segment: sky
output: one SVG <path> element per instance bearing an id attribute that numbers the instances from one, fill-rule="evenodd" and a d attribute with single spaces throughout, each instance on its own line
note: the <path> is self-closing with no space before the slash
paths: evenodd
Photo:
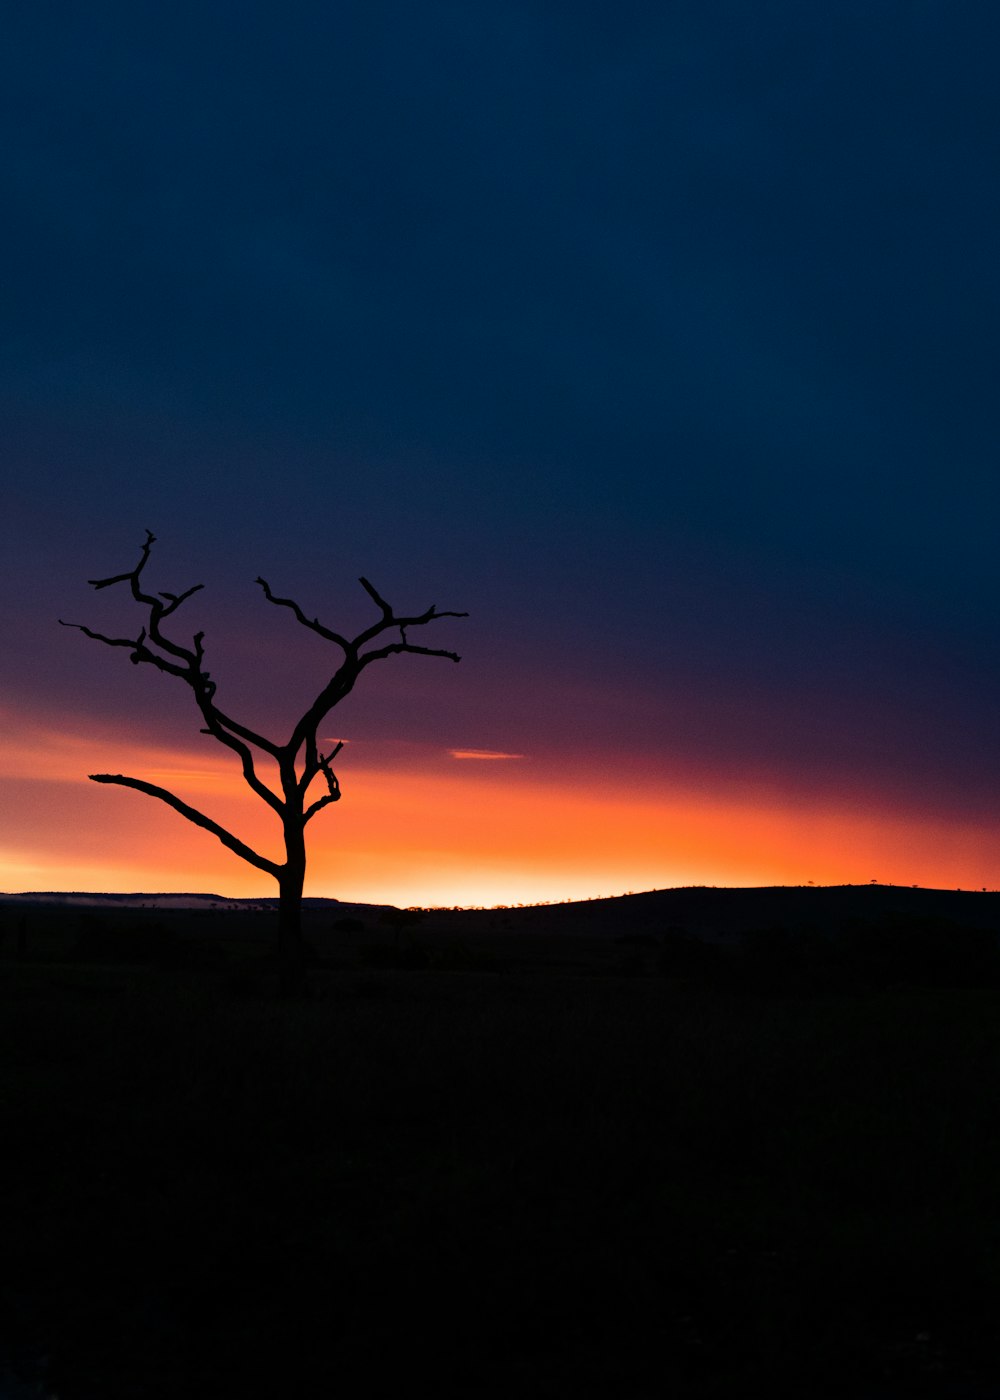
<path id="1" fill-rule="evenodd" d="M 2 504 L 0 515 L 0 889 L 273 891 L 273 882 L 149 797 L 87 782 L 88 772 L 122 772 L 167 786 L 277 857 L 277 824 L 207 736 L 186 686 L 57 624 L 58 618 L 133 637 L 144 620 L 124 587 L 94 593 L 86 581 L 133 568 L 148 528 L 157 537 L 145 578 L 157 590 L 206 585 L 171 621 L 182 643 L 202 629 L 220 704 L 281 740 L 337 665 L 336 650 L 264 600 L 256 576 L 336 630 L 358 632 L 374 619 L 362 574 L 400 611 L 467 610 L 424 636 L 463 661 L 400 655 L 374 665 L 328 721 L 344 798 L 312 823 L 307 893 L 399 904 L 496 904 L 597 896 L 666 886 L 884 882 L 967 888 L 1000 887 L 998 466 L 1000 13 L 980 0 L 690 0 L 247 3 L 34 0 L 7 18 L 0 70 Z"/>

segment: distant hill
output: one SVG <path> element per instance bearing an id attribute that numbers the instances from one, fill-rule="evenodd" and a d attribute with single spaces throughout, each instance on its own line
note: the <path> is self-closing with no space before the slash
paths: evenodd
<path id="1" fill-rule="evenodd" d="M 392 906 L 356 904 L 315 897 L 305 900 L 303 927 L 317 968 L 374 968 L 406 972 L 482 970 L 543 974 L 667 976 L 756 993 L 836 993 L 895 986 L 1000 988 L 1000 893 L 868 885 L 828 887 L 679 888 L 571 903 L 483 909 L 430 909 L 400 919 Z M 271 946 L 277 925 L 276 898 L 236 900 L 212 894 L 32 892 L 0 897 L 0 940 L 7 956 L 93 961 L 143 961 L 162 966 L 220 966 L 228 958 L 258 958 Z"/>
<path id="2" fill-rule="evenodd" d="M 718 938 L 771 928 L 829 931 L 854 921 L 878 921 L 887 918 L 945 921 L 967 927 L 1000 930 L 1000 892 L 945 890 L 870 884 L 865 885 L 764 887 L 681 887 L 585 901 L 478 910 L 429 910 L 428 922 L 472 930 L 502 925 L 512 931 L 572 929 L 584 933 L 662 932 L 675 927 L 701 937 Z M 0 902 L 68 906 L 175 909 L 276 910 L 278 897 L 235 899 L 211 893 L 115 893 L 50 891 L 0 894 Z M 393 906 L 363 904 L 322 897 L 306 897 L 303 902 L 305 910 L 345 913 L 382 910 Z"/>
<path id="3" fill-rule="evenodd" d="M 144 892 L 122 893 L 37 891 L 20 893 L 0 893 L 0 902 L 28 903 L 61 906 L 180 909 L 196 909 L 217 908 L 223 910 L 278 909 L 279 897 L 231 898 L 211 893 L 178 893 Z M 307 897 L 302 900 L 305 908 L 325 908 L 384 907 L 378 906 L 345 905 L 335 898 Z"/>
<path id="4" fill-rule="evenodd" d="M 945 921 L 971 927 L 1000 930 L 1000 892 L 945 890 L 870 884 L 866 885 L 727 888 L 723 887 L 682 887 L 627 895 L 616 898 L 514 909 L 506 912 L 518 926 L 554 928 L 561 925 L 581 931 L 658 932 L 673 926 L 705 937 L 736 935 L 770 927 L 828 932 L 854 921 L 879 921 L 887 918 Z"/>

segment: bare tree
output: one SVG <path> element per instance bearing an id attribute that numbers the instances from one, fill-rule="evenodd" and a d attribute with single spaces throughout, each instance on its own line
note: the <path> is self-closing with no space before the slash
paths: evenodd
<path id="1" fill-rule="evenodd" d="M 323 754 L 317 733 L 331 710 L 351 692 L 364 669 L 374 662 L 402 652 L 460 661 L 456 652 L 417 645 L 408 640 L 407 631 L 444 617 L 466 617 L 467 613 L 438 610 L 433 604 L 421 614 L 399 616 L 364 577 L 359 582 L 381 613 L 379 619 L 351 639 L 308 617 L 295 600 L 275 596 L 264 578 L 256 579 L 269 603 L 289 609 L 299 623 L 339 648 L 343 659 L 283 743 L 265 737 L 222 710 L 216 701 L 216 685 L 205 668 L 204 632 L 197 632 L 188 646 L 164 634 L 163 625 L 203 584 L 194 585 L 180 594 L 146 592 L 141 581 L 155 538 L 149 531 L 138 564 L 130 571 L 90 582 L 95 589 L 128 583 L 133 599 L 148 611 L 145 623 L 135 639 L 105 636 L 81 624 L 61 622 L 106 645 L 128 649 L 132 664 L 147 663 L 189 685 L 208 734 L 230 749 L 241 762 L 244 779 L 254 793 L 274 811 L 281 823 L 285 857 L 280 863 L 258 853 L 215 821 L 167 790 L 142 779 L 116 774 L 90 774 L 91 781 L 131 788 L 161 800 L 197 826 L 202 827 L 243 860 L 274 877 L 279 887 L 278 947 L 282 989 L 291 992 L 301 985 L 304 970 L 301 913 L 306 860 L 305 826 L 321 811 L 341 797 L 340 786 L 332 765 L 342 747 L 342 741 Z M 261 779 L 256 768 L 260 753 L 275 761 L 280 785 L 280 794 Z M 326 789 L 310 800 L 310 788 L 320 778 Z"/>

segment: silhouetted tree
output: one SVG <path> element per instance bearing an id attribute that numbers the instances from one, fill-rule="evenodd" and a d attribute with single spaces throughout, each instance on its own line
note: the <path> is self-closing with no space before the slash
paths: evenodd
<path id="1" fill-rule="evenodd" d="M 301 910 L 306 861 L 305 827 L 320 811 L 340 798 L 340 785 L 331 765 L 342 747 L 342 740 L 327 754 L 321 751 L 317 732 L 331 710 L 350 693 L 363 670 L 372 663 L 400 652 L 460 660 L 455 652 L 416 645 L 408 640 L 406 631 L 445 617 L 466 617 L 468 613 L 440 611 L 433 605 L 421 614 L 398 616 L 365 577 L 359 582 L 380 611 L 380 618 L 351 639 L 306 616 L 295 600 L 275 596 L 264 578 L 256 579 L 269 603 L 289 609 L 300 624 L 341 649 L 343 660 L 298 721 L 284 744 L 270 739 L 231 717 L 216 703 L 216 685 L 204 665 L 204 632 L 197 632 L 188 646 L 164 634 L 162 624 L 204 585 L 198 584 L 179 594 L 146 592 L 141 579 L 156 538 L 148 531 L 139 562 L 131 571 L 89 582 L 97 590 L 121 583 L 129 584 L 133 599 L 149 612 L 137 639 L 104 636 L 81 624 L 63 622 L 99 642 L 128 650 L 133 664 L 147 663 L 189 685 L 204 723 L 203 731 L 237 754 L 248 787 L 276 813 L 281 823 L 285 856 L 281 864 L 258 853 L 218 823 L 167 790 L 142 779 L 116 774 L 90 774 L 92 781 L 131 788 L 161 800 L 197 826 L 202 827 L 243 860 L 274 877 L 279 887 L 278 949 L 283 990 L 294 991 L 301 985 L 304 965 L 301 931 Z M 275 761 L 281 794 L 263 782 L 256 769 L 255 750 Z M 316 779 L 324 781 L 326 790 L 310 801 L 309 790 Z M 399 640 L 383 640 L 395 632 Z"/>

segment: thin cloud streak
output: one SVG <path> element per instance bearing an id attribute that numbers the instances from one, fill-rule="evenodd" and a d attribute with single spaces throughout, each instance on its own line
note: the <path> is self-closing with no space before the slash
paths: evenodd
<path id="1" fill-rule="evenodd" d="M 475 749 L 449 749 L 450 757 L 459 760 L 483 760 L 487 761 L 502 760 L 515 760 L 524 758 L 525 754 Z"/>

